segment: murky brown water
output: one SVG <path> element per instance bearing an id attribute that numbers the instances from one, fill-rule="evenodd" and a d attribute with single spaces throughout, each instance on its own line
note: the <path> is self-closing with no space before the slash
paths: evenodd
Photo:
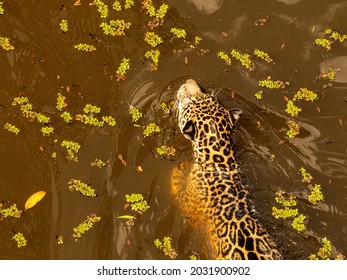
<path id="1" fill-rule="evenodd" d="M 47 196 L 33 208 L 23 213 L 20 219 L 9 217 L 0 222 L 0 259 L 162 259 L 167 257 L 153 245 L 155 239 L 170 235 L 179 258 L 187 259 L 192 253 L 203 258 L 205 254 L 198 236 L 186 225 L 170 194 L 170 172 L 177 162 L 192 158 L 190 143 L 180 135 L 174 113 L 164 114 L 159 104 L 174 100 L 177 89 L 188 78 L 195 78 L 209 91 L 217 93 L 220 100 L 228 108 L 238 107 L 245 111 L 234 134 L 238 159 L 241 167 L 252 186 L 258 211 L 265 226 L 274 237 L 285 259 L 307 259 L 310 254 L 317 253 L 322 238 L 326 236 L 333 246 L 333 253 L 347 254 L 347 104 L 345 100 L 347 84 L 347 42 L 334 44 L 329 52 L 313 43 L 314 39 L 321 36 L 327 27 L 335 28 L 345 34 L 347 30 L 347 1 L 224 1 L 190 0 L 168 1 L 170 8 L 163 25 L 154 31 L 163 37 L 164 43 L 158 46 L 161 53 L 158 71 L 148 71 L 143 54 L 151 48 L 142 40 L 147 29 L 148 16 L 140 11 L 139 0 L 132 9 L 118 13 L 111 11 L 112 1 L 104 1 L 110 8 L 110 18 L 123 18 L 133 23 L 126 36 L 106 37 L 99 27 L 101 21 L 95 7 L 82 0 L 80 6 L 73 6 L 71 1 L 4 1 L 4 14 L 0 16 L 0 36 L 9 37 L 15 51 L 0 50 L 0 198 L 6 207 L 16 203 L 21 210 L 29 196 L 39 190 L 47 191 Z M 68 109 L 73 115 L 80 114 L 87 103 L 99 106 L 103 115 L 113 115 L 118 123 L 113 127 L 94 128 L 76 121 L 69 125 L 63 122 L 55 108 L 58 91 L 67 97 Z M 305 232 L 299 233 L 291 227 L 289 220 L 275 219 L 271 214 L 271 208 L 275 203 L 275 194 L 278 190 L 297 195 L 299 212 L 308 216 Z M 302 111 L 295 119 L 301 127 L 300 135 L 292 141 L 288 141 L 281 129 L 289 118 L 285 111 L 285 96 L 291 98 L 300 87 L 306 87 L 318 93 L 319 101 L 301 103 Z M 247 73 L 236 60 L 228 67 L 215 54 L 221 50 L 229 51 L 233 48 L 249 53 L 258 48 L 268 52 L 275 61 L 275 65 L 257 62 L 255 71 Z M 12 106 L 13 98 L 27 95 L 35 110 L 51 117 L 55 133 L 45 138 L 40 131 L 42 125 L 22 117 L 18 106 Z M 137 192 L 143 194 L 151 208 L 136 219 L 133 227 L 128 231 L 124 220 L 116 218 L 121 215 L 135 215 L 129 208 L 125 209 L 125 195 Z M 306 199 L 309 193 L 307 184 L 301 182 L 300 167 L 305 167 L 314 178 L 314 183 L 321 184 L 325 200 L 315 206 Z M 253 95 L 259 90 L 258 81 L 268 76 L 291 83 L 285 90 L 264 90 L 264 98 L 258 102 Z M 76 243 L 72 237 L 72 230 L 93 212 L 103 218 Z M 66 160 L 66 152 L 53 143 L 55 139 L 76 141 L 81 144 L 78 163 Z M 69 190 L 67 183 L 72 178 L 81 180 L 96 188 L 97 198 L 87 198 Z M 194 50 L 180 39 L 171 40 L 169 29 L 174 26 L 185 28 L 190 39 L 197 35 L 203 40 Z M 124 81 L 115 81 L 116 70 L 123 56 L 131 59 L 131 66 Z M 156 154 L 155 148 L 164 145 L 176 147 L 175 160 L 164 159 Z M 312 81 L 330 68 L 341 68 L 331 86 L 326 88 L 327 80 Z M 144 116 L 139 122 L 140 127 L 134 126 L 128 112 L 129 104 L 137 106 Z M 142 130 L 150 121 L 160 125 L 161 133 L 144 139 Z M 98 50 L 92 53 L 76 52 L 72 47 L 78 43 L 94 44 Z M 27 239 L 27 246 L 18 248 L 12 237 L 15 232 L 22 232 Z M 89 165 L 96 157 L 109 162 L 101 170 Z M 8 122 L 20 128 L 18 136 L 1 128 Z M 60 19 L 68 19 L 69 31 L 64 34 L 59 30 Z M 263 26 L 255 26 L 256 20 L 271 17 Z M 58 246 L 57 237 L 64 236 L 64 243 Z M 117 158 L 120 153 L 126 162 L 126 166 Z M 57 152 L 57 160 L 51 157 L 51 152 Z M 137 166 L 142 166 L 143 172 L 136 171 Z M 184 50 L 180 54 L 175 49 Z"/>

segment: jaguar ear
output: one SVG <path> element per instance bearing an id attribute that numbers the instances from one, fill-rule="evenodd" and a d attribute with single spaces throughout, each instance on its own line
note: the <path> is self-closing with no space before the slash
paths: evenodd
<path id="1" fill-rule="evenodd" d="M 181 130 L 184 136 L 188 139 L 192 141 L 193 141 L 195 137 L 196 129 L 194 124 L 192 120 L 190 120 L 186 122 L 184 126 Z"/>
<path id="2" fill-rule="evenodd" d="M 235 125 L 238 120 L 241 116 L 243 112 L 242 111 L 241 109 L 235 108 L 234 109 L 230 109 L 229 112 L 230 117 L 232 121 L 233 125 Z"/>

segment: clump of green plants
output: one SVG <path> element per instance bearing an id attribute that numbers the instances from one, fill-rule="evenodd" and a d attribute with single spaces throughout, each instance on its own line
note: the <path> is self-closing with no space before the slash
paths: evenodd
<path id="1" fill-rule="evenodd" d="M 174 27 L 170 29 L 170 33 L 171 33 L 177 38 L 184 38 L 182 39 L 186 38 L 187 33 L 185 29 L 181 28 L 178 28 Z"/>
<path id="2" fill-rule="evenodd" d="M 156 148 L 156 152 L 161 156 L 174 157 L 176 152 L 175 148 L 170 146 L 163 145 L 161 146 Z"/>
<path id="3" fill-rule="evenodd" d="M 177 256 L 178 255 L 175 250 L 172 246 L 172 238 L 167 236 L 165 236 L 162 241 L 158 239 L 155 240 L 154 243 L 157 248 L 163 251 L 165 255 L 169 256 L 171 259 L 175 259 Z"/>
<path id="4" fill-rule="evenodd" d="M 78 157 L 76 155 L 81 147 L 79 143 L 72 141 L 64 140 L 61 142 L 61 146 L 62 148 L 66 148 L 67 152 L 67 159 L 70 161 L 78 161 Z"/>
<path id="5" fill-rule="evenodd" d="M 50 126 L 45 126 L 41 128 L 41 133 L 42 131 L 43 136 L 48 136 L 54 132 L 54 127 Z"/>
<path id="6" fill-rule="evenodd" d="M 112 9 L 113 9 L 117 11 L 121 11 L 122 10 L 122 6 L 120 2 L 118 1 L 114 1 L 112 5 Z"/>
<path id="7" fill-rule="evenodd" d="M 102 19 L 106 19 L 108 16 L 108 7 L 103 1 L 99 0 L 94 0 L 93 2 L 97 7 L 97 11 L 99 12 L 101 20 Z"/>
<path id="8" fill-rule="evenodd" d="M 22 113 L 23 116 L 30 119 L 35 119 L 36 115 L 36 113 L 33 109 L 33 105 L 30 103 L 28 98 L 24 96 L 19 96 L 21 97 L 15 97 L 12 103 L 13 106 L 20 105 L 20 109 Z"/>
<path id="9" fill-rule="evenodd" d="M 153 32 L 147 31 L 145 34 L 145 39 L 144 37 L 145 42 L 147 42 L 150 46 L 155 47 L 163 42 L 162 38 L 158 35 Z"/>
<path id="10" fill-rule="evenodd" d="M 295 101 L 299 100 L 300 101 L 304 100 L 305 101 L 314 101 L 318 99 L 318 95 L 312 91 L 307 89 L 308 88 L 300 88 L 294 96 L 292 100 Z"/>
<path id="11" fill-rule="evenodd" d="M 60 28 L 60 30 L 64 33 L 65 33 L 69 30 L 68 23 L 66 19 L 62 19 L 59 24 Z"/>
<path id="12" fill-rule="evenodd" d="M 332 246 L 330 241 L 325 237 L 323 239 L 322 237 L 321 243 L 322 247 L 318 250 L 317 254 L 311 254 L 309 257 L 309 259 L 314 260 L 328 260 L 333 259 L 332 252 Z M 340 252 L 336 257 L 335 259 L 338 260 L 343 260 L 346 258 Z"/>
<path id="13" fill-rule="evenodd" d="M 20 129 L 14 125 L 8 122 L 4 125 L 4 129 L 15 134 L 15 135 L 19 135 L 18 134 L 20 131 Z"/>
<path id="14" fill-rule="evenodd" d="M 324 198 L 323 194 L 321 190 L 321 186 L 318 184 L 313 185 L 309 185 L 309 190 L 310 188 L 311 192 L 308 196 L 308 200 L 313 204 L 316 205 L 318 201 L 320 201 L 324 200 Z"/>
<path id="15" fill-rule="evenodd" d="M 126 72 L 130 69 L 130 59 L 124 58 L 123 58 L 116 72 L 117 81 L 124 80 L 125 80 L 125 76 Z"/>
<path id="16" fill-rule="evenodd" d="M 273 63 L 273 59 L 269 56 L 269 54 L 261 50 L 257 49 L 256 48 L 253 52 L 254 56 L 255 56 L 261 59 L 270 64 Z"/>
<path id="17" fill-rule="evenodd" d="M 276 219 L 280 218 L 285 219 L 289 218 L 293 218 L 292 222 L 291 224 L 292 228 L 296 229 L 299 233 L 306 229 L 305 223 L 304 222 L 307 217 L 302 214 L 299 214 L 298 208 L 296 207 L 297 205 L 296 197 L 292 195 L 288 195 L 284 192 L 279 190 L 276 194 L 276 199 L 275 197 L 276 202 L 283 206 L 285 208 L 278 208 L 275 206 L 272 207 L 272 214 Z"/>
<path id="18" fill-rule="evenodd" d="M 0 220 L 4 219 L 2 218 L 12 217 L 16 218 L 20 218 L 21 215 L 23 211 L 18 209 L 16 204 L 14 204 L 7 208 L 2 209 L 2 205 L 0 202 Z"/>
<path id="19" fill-rule="evenodd" d="M 96 215 L 97 214 L 91 214 L 87 216 L 87 219 L 77 226 L 78 227 L 73 228 L 73 237 L 75 238 L 75 242 L 79 242 L 79 238 L 81 237 L 94 226 L 95 223 L 100 221 L 101 219 L 101 217 Z"/>
<path id="20" fill-rule="evenodd" d="M 13 235 L 12 240 L 15 240 L 17 243 L 17 247 L 19 248 L 27 245 L 27 241 L 23 234 L 24 233 L 18 232 Z"/>
<path id="21" fill-rule="evenodd" d="M 299 170 L 299 172 L 302 176 L 302 182 L 304 182 L 311 183 L 311 182 L 313 179 L 312 175 L 309 173 L 307 171 L 304 167 L 301 167 Z"/>
<path id="22" fill-rule="evenodd" d="M 145 128 L 143 132 L 144 136 L 147 137 L 152 135 L 156 133 L 159 133 L 161 131 L 159 126 L 154 123 L 149 123 L 151 124 L 148 124 Z"/>
<path id="23" fill-rule="evenodd" d="M 125 35 L 125 30 L 130 28 L 132 24 L 131 22 L 126 22 L 123 20 L 115 19 L 117 20 L 110 20 L 109 24 L 105 22 L 102 22 L 100 25 L 105 35 L 117 36 L 121 36 Z"/>
<path id="24" fill-rule="evenodd" d="M 217 53 L 217 57 L 221 59 L 225 62 L 226 65 L 231 65 L 231 59 L 229 55 L 224 51 L 220 51 Z"/>
<path id="25" fill-rule="evenodd" d="M 129 105 L 129 113 L 131 117 L 133 122 L 136 123 L 139 119 L 143 117 L 142 111 L 141 113 L 139 110 L 139 109 L 132 105 Z"/>
<path id="26" fill-rule="evenodd" d="M 165 15 L 166 16 L 169 6 L 166 4 L 162 4 L 157 10 L 156 7 L 154 5 L 152 0 L 143 0 L 142 2 L 142 6 L 143 8 L 150 17 L 152 18 L 148 24 L 152 29 L 161 25 L 163 25 L 164 19 Z"/>
<path id="27" fill-rule="evenodd" d="M 64 97 L 61 93 L 58 93 L 56 105 L 56 109 L 59 111 L 61 111 L 66 107 L 67 107 L 66 99 L 65 95 Z"/>
<path id="28" fill-rule="evenodd" d="M 324 36 L 328 38 L 316 38 L 314 41 L 314 42 L 317 46 L 321 46 L 328 50 L 328 52 L 331 48 L 332 44 L 336 43 L 334 42 L 338 42 L 342 43 L 347 39 L 347 35 L 341 33 L 331 28 L 329 28 L 324 31 Z"/>
<path id="29" fill-rule="evenodd" d="M 80 51 L 91 52 L 96 51 L 96 47 L 94 45 L 90 44 L 83 43 L 79 43 L 80 44 L 76 44 L 74 47 L 75 50 Z"/>
<path id="30" fill-rule="evenodd" d="M 147 204 L 147 203 L 142 194 L 137 193 L 133 193 L 130 195 L 125 195 L 126 201 L 128 204 L 129 202 L 132 210 L 142 214 L 143 213 L 151 207 Z"/>
<path id="31" fill-rule="evenodd" d="M 299 135 L 300 131 L 299 124 L 292 120 L 291 120 L 287 122 L 288 129 L 284 129 L 288 138 L 293 139 L 298 135 Z"/>
<path id="32" fill-rule="evenodd" d="M 75 190 L 80 192 L 83 196 L 91 197 L 95 197 L 96 195 L 95 189 L 92 188 L 87 184 L 80 180 L 74 179 L 72 179 L 68 182 L 69 188 L 71 191 Z"/>
<path id="33" fill-rule="evenodd" d="M 57 236 L 57 243 L 58 245 L 62 245 L 64 242 L 63 236 L 61 235 L 59 236 Z"/>
<path id="34" fill-rule="evenodd" d="M 336 77 L 336 73 L 341 69 L 337 68 L 339 69 L 333 69 L 331 66 L 327 72 L 322 74 L 318 76 L 314 79 L 314 82 L 320 79 L 327 79 L 331 81 L 334 81 Z"/>
<path id="35" fill-rule="evenodd" d="M 260 90 L 259 91 L 254 94 L 254 95 L 257 100 L 261 100 L 263 97 L 263 92 L 264 91 Z"/>
<path id="36" fill-rule="evenodd" d="M 100 113 L 101 112 L 101 108 L 97 106 L 90 104 L 86 104 L 83 110 L 84 114 L 77 114 L 75 117 L 76 120 L 89 125 L 98 127 L 102 127 L 106 122 L 109 126 L 113 126 L 117 123 L 116 122 L 114 118 L 110 116 L 102 116 L 101 120 L 98 119 L 95 115 Z"/>
<path id="37" fill-rule="evenodd" d="M 67 123 L 72 123 L 73 118 L 71 114 L 72 113 L 70 113 L 66 111 L 65 111 L 59 115 L 61 116 L 60 117 Z"/>
<path id="38" fill-rule="evenodd" d="M 292 100 L 289 100 L 287 103 L 285 111 L 287 113 L 293 117 L 297 116 L 302 110 L 300 107 L 296 106 Z"/>
<path id="39" fill-rule="evenodd" d="M 251 61 L 250 56 L 250 55 L 245 53 L 241 53 L 240 51 L 233 49 L 231 51 L 231 55 L 232 57 L 240 62 L 241 62 L 242 66 L 243 66 L 247 69 L 251 71 L 253 71 L 255 67 L 254 63 Z"/>
<path id="40" fill-rule="evenodd" d="M 273 81 L 270 76 L 266 79 L 260 80 L 259 82 L 259 86 L 270 89 L 283 89 L 289 85 L 289 82 L 284 82 L 280 80 Z"/>
<path id="41" fill-rule="evenodd" d="M 0 2 L 0 15 L 3 15 L 4 13 L 3 2 Z"/>
<path id="42" fill-rule="evenodd" d="M 10 44 L 10 39 L 6 37 L 1 37 L 0 35 L 0 45 L 4 50 L 9 51 L 10 51 L 14 50 L 14 46 Z"/>
<path id="43" fill-rule="evenodd" d="M 107 164 L 100 159 L 94 159 L 91 163 L 90 165 L 93 167 L 96 167 L 101 168 L 105 166 Z"/>
<path id="44" fill-rule="evenodd" d="M 154 71 L 158 69 L 159 64 L 159 60 L 160 52 L 158 49 L 154 49 L 146 51 L 145 55 L 144 55 L 146 59 L 150 59 L 151 61 L 149 65 L 149 67 L 150 71 Z"/>
<path id="45" fill-rule="evenodd" d="M 50 123 L 50 117 L 44 115 L 40 113 L 36 113 L 35 118 L 36 116 L 36 119 L 39 123 L 48 124 Z"/>

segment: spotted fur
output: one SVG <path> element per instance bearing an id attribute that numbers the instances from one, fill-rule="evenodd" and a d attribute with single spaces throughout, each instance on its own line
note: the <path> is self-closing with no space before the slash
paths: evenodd
<path id="1" fill-rule="evenodd" d="M 235 124 L 242 112 L 238 109 L 225 110 L 215 98 L 203 92 L 194 80 L 187 80 L 180 88 L 177 95 L 178 107 L 178 124 L 183 135 L 192 142 L 194 153 L 194 161 L 190 166 L 186 163 L 181 164 L 172 172 L 172 191 L 182 209 L 183 213 L 193 225 L 203 228 L 209 240 L 210 255 L 216 259 L 281 259 L 281 255 L 270 237 L 256 217 L 250 201 L 250 194 L 242 179 L 235 159 L 231 134 Z M 185 177 L 184 172 L 188 173 Z"/>

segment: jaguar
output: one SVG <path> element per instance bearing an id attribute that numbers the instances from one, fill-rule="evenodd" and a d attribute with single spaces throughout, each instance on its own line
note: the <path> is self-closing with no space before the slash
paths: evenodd
<path id="1" fill-rule="evenodd" d="M 210 257 L 214 259 L 283 259 L 280 253 L 276 248 L 276 244 L 259 221 L 259 217 L 255 209 L 249 186 L 245 181 L 235 159 L 234 144 L 232 138 L 232 132 L 236 123 L 242 114 L 242 110 L 235 108 L 227 111 L 216 98 L 202 89 L 195 80 L 189 79 L 178 90 L 177 97 L 178 125 L 182 134 L 192 142 L 194 158 L 193 162 L 184 162 L 175 167 L 171 176 L 171 190 L 183 214 L 193 226 L 197 227 L 205 232 Z"/>

